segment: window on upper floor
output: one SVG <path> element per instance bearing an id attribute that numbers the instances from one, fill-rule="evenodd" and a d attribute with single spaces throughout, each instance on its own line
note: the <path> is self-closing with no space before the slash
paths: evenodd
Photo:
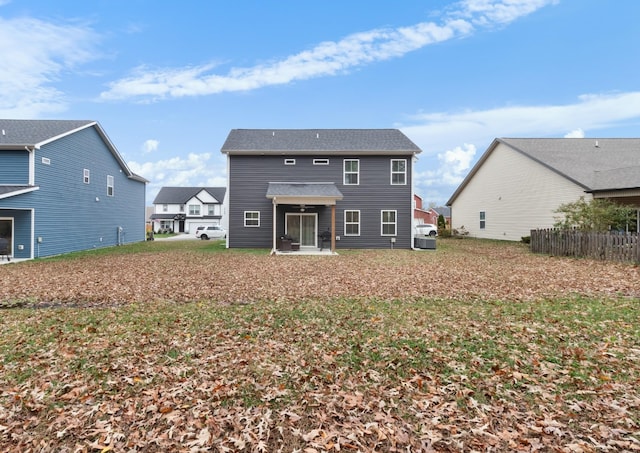
<path id="1" fill-rule="evenodd" d="M 360 210 L 344 210 L 344 232 L 345 236 L 360 236 Z"/>
<path id="2" fill-rule="evenodd" d="M 329 159 L 313 159 L 313 165 L 329 165 Z"/>
<path id="3" fill-rule="evenodd" d="M 479 212 L 480 222 L 480 229 L 485 229 L 486 225 L 486 213 L 485 211 L 481 211 Z"/>
<path id="4" fill-rule="evenodd" d="M 396 236 L 397 228 L 397 210 L 381 210 L 381 236 Z"/>
<path id="5" fill-rule="evenodd" d="M 181 204 L 179 207 L 179 211 L 182 212 L 186 211 L 185 210 L 185 208 L 184 204 Z"/>
<path id="6" fill-rule="evenodd" d="M 218 215 L 216 211 L 219 211 L 215 208 L 218 206 L 214 204 L 210 204 L 208 205 L 207 206 L 207 215 L 211 216 Z"/>
<path id="7" fill-rule="evenodd" d="M 296 163 L 296 159 L 294 159 L 288 158 L 290 159 L 284 159 L 284 164 L 287 165 L 295 165 Z"/>
<path id="8" fill-rule="evenodd" d="M 260 212 L 258 211 L 245 211 L 244 214 L 244 226 L 247 227 L 259 227 L 260 225 Z"/>
<path id="9" fill-rule="evenodd" d="M 107 175 L 107 195 L 110 196 L 114 196 L 114 177 L 111 175 Z"/>
<path id="10" fill-rule="evenodd" d="M 192 216 L 199 216 L 200 214 L 200 205 L 192 204 L 194 205 L 189 205 L 189 215 Z"/>
<path id="11" fill-rule="evenodd" d="M 406 159 L 391 159 L 391 185 L 406 185 L 407 181 L 407 170 Z"/>
<path id="12" fill-rule="evenodd" d="M 162 207 L 162 211 L 164 212 L 168 212 L 168 204 L 163 204 Z"/>
<path id="13" fill-rule="evenodd" d="M 359 159 L 344 159 L 344 185 L 359 185 Z"/>
<path id="14" fill-rule="evenodd" d="M 88 169 L 83 169 L 83 180 L 84 184 L 89 184 L 90 182 L 90 170 Z"/>

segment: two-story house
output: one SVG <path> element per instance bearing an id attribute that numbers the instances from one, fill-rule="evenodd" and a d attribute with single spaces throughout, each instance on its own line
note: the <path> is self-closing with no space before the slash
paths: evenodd
<path id="1" fill-rule="evenodd" d="M 194 232 L 198 226 L 220 225 L 226 227 L 224 220 L 226 187 L 162 187 L 155 198 L 153 204 L 153 213 L 150 218 L 153 222 L 153 227 L 155 232 L 161 231 L 182 232 L 190 233 Z"/>
<path id="2" fill-rule="evenodd" d="M 414 159 L 421 149 L 397 129 L 234 129 L 229 134 L 221 150 L 227 156 L 228 174 L 228 229 L 227 246 L 235 247 L 271 248 L 274 253 L 278 250 L 278 239 L 287 236 L 301 249 L 312 249 L 325 246 L 322 242 L 323 233 L 328 232 L 332 252 L 339 243 L 339 248 L 411 248 L 413 240 L 413 171 Z"/>
<path id="3" fill-rule="evenodd" d="M 9 257 L 20 259 L 30 259 L 145 240 L 145 190 L 147 181 L 131 171 L 100 125 L 94 121 L 58 120 L 14 120 L 0 119 L 0 235 L 8 244 Z"/>

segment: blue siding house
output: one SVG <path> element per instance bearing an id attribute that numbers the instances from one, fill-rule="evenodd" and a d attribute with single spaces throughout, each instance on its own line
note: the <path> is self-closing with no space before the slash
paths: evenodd
<path id="1" fill-rule="evenodd" d="M 145 240 L 145 190 L 147 181 L 130 170 L 100 125 L 94 121 L 58 120 L 12 120 L 0 119 L 0 236 L 9 242 L 9 256 L 20 259 L 30 259 Z"/>
<path id="2" fill-rule="evenodd" d="M 270 248 L 276 253 L 291 242 L 293 250 L 329 248 L 333 251 L 337 248 L 413 248 L 413 161 L 422 150 L 397 129 L 233 129 L 220 150 L 227 155 L 228 177 L 228 227 L 227 246 L 232 247 Z"/>

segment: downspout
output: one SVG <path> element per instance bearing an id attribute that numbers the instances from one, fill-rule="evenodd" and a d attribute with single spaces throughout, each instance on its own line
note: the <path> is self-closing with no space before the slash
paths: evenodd
<path id="1" fill-rule="evenodd" d="M 415 232 L 414 223 L 415 221 L 414 216 L 415 206 L 414 208 L 415 198 L 415 194 L 414 187 L 415 189 L 414 178 L 414 169 L 418 159 L 415 153 L 412 159 L 411 172 L 411 190 L 410 213 L 410 221 L 409 225 L 410 229 L 410 248 L 413 250 L 417 250 L 415 246 Z"/>
<path id="2" fill-rule="evenodd" d="M 28 185 L 30 186 L 34 186 L 35 184 L 35 149 L 37 148 L 33 147 L 29 148 L 29 146 L 25 146 L 25 150 L 29 153 L 29 178 Z"/>

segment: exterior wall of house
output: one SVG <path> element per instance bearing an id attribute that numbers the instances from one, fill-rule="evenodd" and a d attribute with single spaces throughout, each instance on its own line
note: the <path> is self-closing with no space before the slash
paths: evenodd
<path id="1" fill-rule="evenodd" d="M 100 136 L 94 128 L 87 128 L 49 143 L 36 150 L 35 165 L 35 183 L 40 190 L 0 200 L 0 209 L 33 209 L 35 228 L 34 234 L 33 257 L 42 257 L 145 240 L 145 184 L 127 177 Z M 113 176 L 113 197 L 107 194 L 107 175 Z M 89 184 L 84 183 L 83 169 L 90 170 Z M 16 226 L 16 240 L 20 233 Z M 14 256 L 18 257 L 17 249 Z"/>
<path id="2" fill-rule="evenodd" d="M 161 214 L 176 214 L 185 212 L 185 205 L 177 204 L 166 204 L 167 210 L 164 209 L 165 204 L 158 204 L 154 205 L 155 209 L 154 213 Z"/>
<path id="3" fill-rule="evenodd" d="M 14 151 L 6 150 L 2 150 L 0 153 L 0 184 L 5 185 L 25 185 L 29 183 L 29 152 L 25 150 L 18 150 Z"/>
<path id="4" fill-rule="evenodd" d="M 228 162 L 229 171 L 228 210 L 228 247 L 242 247 L 271 248 L 273 235 L 273 203 L 266 195 L 269 182 L 334 182 L 343 195 L 343 200 L 338 200 L 336 206 L 336 234 L 341 239 L 335 243 L 338 248 L 391 248 L 391 237 L 381 235 L 381 210 L 393 210 L 397 212 L 396 239 L 395 248 L 411 248 L 413 222 L 412 177 L 412 155 L 402 156 L 353 156 L 349 155 L 331 156 L 288 155 L 284 156 L 265 156 L 231 155 Z M 359 159 L 359 185 L 343 185 L 344 159 Z M 360 210 L 360 236 L 345 236 L 344 215 L 345 210 Z M 407 172 L 405 185 L 391 185 L 391 159 L 406 159 Z M 305 207 L 305 213 L 315 213 L 318 217 L 318 234 L 327 229 L 331 224 L 331 208 L 326 206 Z M 284 234 L 285 212 L 300 212 L 298 206 L 279 205 L 276 226 L 277 236 Z M 258 211 L 260 215 L 260 227 L 244 227 L 244 211 Z M 329 165 L 313 165 L 314 158 L 329 159 Z M 295 165 L 285 165 L 285 159 L 295 159 Z"/>
<path id="5" fill-rule="evenodd" d="M 555 222 L 555 211 L 561 204 L 575 201 L 583 196 L 587 199 L 591 198 L 581 187 L 529 158 L 500 143 L 495 148 L 452 204 L 452 229 L 464 227 L 472 237 L 503 240 L 520 241 L 522 237 L 529 236 L 531 229 L 552 227 Z M 484 228 L 480 227 L 480 212 L 485 212 Z"/>

